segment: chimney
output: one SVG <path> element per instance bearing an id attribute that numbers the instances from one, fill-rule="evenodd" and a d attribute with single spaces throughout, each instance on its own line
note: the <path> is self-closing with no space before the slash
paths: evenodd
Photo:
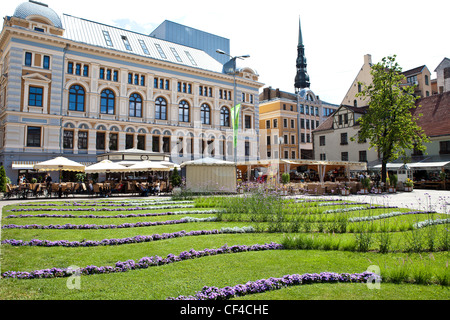
<path id="1" fill-rule="evenodd" d="M 366 54 L 364 57 L 364 64 L 367 65 L 371 65 L 372 63 L 371 55 L 370 54 Z"/>

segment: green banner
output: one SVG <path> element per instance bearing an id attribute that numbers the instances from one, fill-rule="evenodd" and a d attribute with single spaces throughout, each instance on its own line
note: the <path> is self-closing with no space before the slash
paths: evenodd
<path id="1" fill-rule="evenodd" d="M 233 137 L 234 147 L 236 147 L 237 143 L 237 136 L 239 124 L 239 116 L 241 104 L 237 104 L 236 106 L 231 109 L 231 117 L 233 128 Z M 235 116 L 236 113 L 236 118 Z"/>

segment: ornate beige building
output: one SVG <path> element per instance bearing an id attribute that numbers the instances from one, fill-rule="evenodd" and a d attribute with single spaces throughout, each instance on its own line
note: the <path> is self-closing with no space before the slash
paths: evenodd
<path id="1" fill-rule="evenodd" d="M 233 159 L 232 134 L 230 113 L 234 103 L 234 76 L 224 71 L 223 65 L 202 50 L 65 14 L 61 16 L 44 4 L 30 0 L 19 5 L 12 16 L 6 16 L 0 36 L 0 161 L 13 181 L 18 173 L 16 169 L 27 168 L 33 163 L 62 155 L 79 162 L 95 163 L 97 155 L 111 151 L 134 148 L 166 154 L 176 163 L 208 156 L 224 159 Z M 237 102 L 242 104 L 237 152 L 239 160 L 257 159 L 259 120 L 258 92 L 261 85 L 256 72 L 250 68 L 237 68 L 235 77 Z"/>

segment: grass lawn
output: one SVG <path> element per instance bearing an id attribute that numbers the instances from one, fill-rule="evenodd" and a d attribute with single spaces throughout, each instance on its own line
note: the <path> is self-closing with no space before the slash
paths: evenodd
<path id="1" fill-rule="evenodd" d="M 344 273 L 363 273 L 371 266 L 378 266 L 383 279 L 379 289 L 370 289 L 366 283 L 318 283 L 293 286 L 235 298 L 232 300 L 450 300 L 449 284 L 448 249 L 444 236 L 448 233 L 448 223 L 419 229 L 412 228 L 415 223 L 429 219 L 445 219 L 441 214 L 420 213 L 379 218 L 391 212 L 408 212 L 408 209 L 363 209 L 341 213 L 326 213 L 325 210 L 344 209 L 362 206 L 358 204 L 320 206 L 308 203 L 291 203 L 276 214 L 277 220 L 248 211 L 239 213 L 229 211 L 223 214 L 188 212 L 224 208 L 223 198 L 213 197 L 193 200 L 194 208 L 151 209 L 126 211 L 127 206 L 112 206 L 112 202 L 103 202 L 98 208 L 120 209 L 124 211 L 58 211 L 58 209 L 78 208 L 70 205 L 51 206 L 51 211 L 40 203 L 29 206 L 14 205 L 3 208 L 2 225 L 22 225 L 63 226 L 67 224 L 84 226 L 89 225 L 121 225 L 134 223 L 178 220 L 188 217 L 201 219 L 215 217 L 219 220 L 137 227 L 97 229 L 2 229 L 1 240 L 10 239 L 29 241 L 33 239 L 57 241 L 62 240 L 74 241 L 111 239 L 199 230 L 222 230 L 226 228 L 257 226 L 255 233 L 224 233 L 189 236 L 138 243 L 84 247 L 54 247 L 1 245 L 1 273 L 12 271 L 30 272 L 41 269 L 96 266 L 115 266 L 116 262 L 130 260 L 139 261 L 142 257 L 177 255 L 185 251 L 222 248 L 222 246 L 249 245 L 271 243 L 286 244 L 287 237 L 311 237 L 312 241 L 333 237 L 340 243 L 333 251 L 318 245 L 303 249 L 286 247 L 282 250 L 254 251 L 213 255 L 141 269 L 105 274 L 81 275 L 78 289 L 69 289 L 74 277 L 61 277 L 42 279 L 15 279 L 6 277 L 0 278 L 0 300 L 164 300 L 173 297 L 193 295 L 205 286 L 227 287 L 267 278 L 296 274 L 329 272 Z M 350 250 L 341 244 L 358 241 L 356 235 L 363 233 L 371 237 L 366 251 Z M 85 215 L 108 216 L 131 213 L 138 214 L 176 212 L 183 213 L 170 215 L 97 218 L 81 217 Z M 379 251 L 382 233 L 389 235 L 389 249 L 386 254 Z M 74 218 L 52 217 L 36 217 L 40 214 L 74 214 Z M 375 217 L 371 222 L 348 222 L 348 218 Z M 327 233 L 329 227 L 339 222 L 341 232 Z M 289 227 L 294 220 L 298 225 L 296 232 L 289 232 Z M 32 217 L 6 218 L 17 214 L 28 214 Z M 34 207 L 35 211 L 10 211 Z M 434 245 L 435 250 L 430 252 L 429 247 Z M 272 225 L 282 226 L 275 230 Z"/>

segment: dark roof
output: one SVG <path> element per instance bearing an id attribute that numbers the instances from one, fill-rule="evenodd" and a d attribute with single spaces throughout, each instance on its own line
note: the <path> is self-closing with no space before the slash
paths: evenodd
<path id="1" fill-rule="evenodd" d="M 336 111 L 343 107 L 344 107 L 350 110 L 355 113 L 365 114 L 368 110 L 368 106 L 361 107 L 357 107 L 345 105 L 342 105 L 321 124 L 314 130 L 314 132 L 321 131 L 332 130 L 333 128 L 333 118 Z"/>
<path id="2" fill-rule="evenodd" d="M 333 117 L 334 113 L 331 115 L 323 122 L 314 130 L 312 131 L 314 132 L 330 130 L 334 129 L 333 128 Z"/>
<path id="3" fill-rule="evenodd" d="M 444 92 L 444 93 L 419 99 L 416 102 L 416 106 L 422 106 L 411 110 L 412 114 L 418 116 L 418 114 L 424 115 L 418 118 L 417 123 L 424 131 L 428 137 L 434 137 L 446 135 L 450 135 L 450 92 Z"/>
<path id="4" fill-rule="evenodd" d="M 420 73 L 420 72 L 427 66 L 423 65 L 418 67 L 402 72 L 402 73 L 405 77 L 416 74 Z"/>

